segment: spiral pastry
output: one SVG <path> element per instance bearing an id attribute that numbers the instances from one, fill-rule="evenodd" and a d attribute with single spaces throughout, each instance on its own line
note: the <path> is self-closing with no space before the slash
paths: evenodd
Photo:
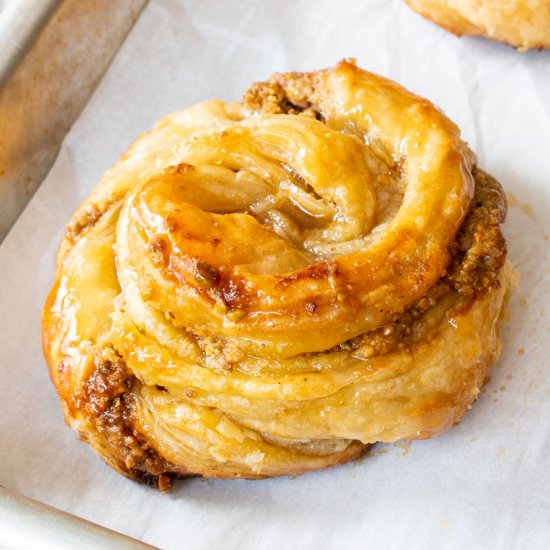
<path id="1" fill-rule="evenodd" d="M 506 288 L 506 246 L 499 227 L 507 208 L 500 185 L 477 167 L 456 126 L 433 105 L 385 79 L 360 69 L 347 59 L 333 68 L 310 73 L 278 74 L 247 89 L 242 103 L 205 102 L 164 118 L 152 131 L 141 136 L 106 175 L 69 223 L 58 254 L 57 278 L 43 312 L 43 343 L 52 378 L 60 396 L 66 420 L 114 469 L 167 490 L 174 475 L 259 478 L 323 468 L 357 457 L 373 442 L 428 438 L 443 432 L 455 423 L 474 400 L 499 350 L 497 324 Z"/>
<path id="2" fill-rule="evenodd" d="M 522 51 L 534 48 L 550 48 L 550 0 L 404 0 L 408 5 L 423 16 L 458 36 L 467 35 L 474 35 L 481 36 L 509 44 Z"/>

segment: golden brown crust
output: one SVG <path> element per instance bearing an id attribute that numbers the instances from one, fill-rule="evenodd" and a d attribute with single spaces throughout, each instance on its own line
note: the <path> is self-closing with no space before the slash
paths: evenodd
<path id="1" fill-rule="evenodd" d="M 522 51 L 530 49 L 550 48 L 550 2 L 546 0 L 480 0 L 405 0 L 410 7 L 425 17 L 458 36 L 467 35 L 478 35 L 509 44 Z"/>
<path id="2" fill-rule="evenodd" d="M 69 424 L 90 442 L 108 464 L 128 476 L 168 490 L 173 476 L 195 475 L 256 478 L 305 472 L 358 457 L 372 442 L 432 437 L 452 426 L 472 402 L 499 350 L 496 325 L 506 287 L 506 246 L 500 230 L 507 206 L 499 183 L 475 167 L 475 158 L 461 140 L 457 128 L 430 103 L 346 61 L 329 70 L 277 75 L 246 90 L 243 104 L 208 102 L 165 118 L 152 132 L 143 135 L 115 165 L 72 219 L 59 250 L 57 279 L 43 311 L 43 348 Z"/>

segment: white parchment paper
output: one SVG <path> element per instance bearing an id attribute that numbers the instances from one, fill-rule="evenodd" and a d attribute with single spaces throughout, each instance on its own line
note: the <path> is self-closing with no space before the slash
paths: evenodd
<path id="1" fill-rule="evenodd" d="M 508 47 L 479 39 L 458 39 L 419 17 L 397 0 L 324 0 L 280 1 L 152 0 L 63 146 L 56 165 L 0 248 L 0 484 L 165 549 L 188 548 L 262 549 L 301 548 L 437 549 L 550 548 L 550 238 L 550 51 L 521 54 Z M 53 277 L 54 253 L 66 221 L 102 175 L 139 133 L 149 128 L 163 115 L 211 97 L 237 101 L 244 87 L 277 71 L 319 69 L 350 55 L 356 57 L 360 66 L 387 76 L 435 102 L 462 128 L 464 137 L 478 154 L 481 166 L 498 178 L 513 196 L 506 228 L 511 257 L 522 274 L 521 288 L 510 301 L 510 321 L 504 327 L 505 349 L 476 405 L 451 432 L 433 440 L 379 447 L 359 462 L 292 479 L 221 481 L 194 479 L 178 483 L 167 496 L 127 480 L 111 471 L 63 422 L 60 407 L 41 354 L 40 311 Z"/>

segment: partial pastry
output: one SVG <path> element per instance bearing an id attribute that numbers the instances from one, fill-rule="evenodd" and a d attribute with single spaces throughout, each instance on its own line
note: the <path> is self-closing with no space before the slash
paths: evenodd
<path id="1" fill-rule="evenodd" d="M 465 35 L 478 35 L 509 44 L 522 51 L 534 48 L 550 48 L 550 0 L 404 0 L 410 7 L 425 17 L 458 36 Z"/>
<path id="2" fill-rule="evenodd" d="M 476 158 L 461 139 L 458 128 L 432 104 L 386 79 L 359 69 L 351 59 L 312 73 L 280 73 L 245 90 L 243 102 L 208 101 L 170 115 L 138 139 L 105 176 L 70 221 L 58 252 L 56 280 L 43 310 L 43 349 L 68 422 L 116 471 L 166 490 L 174 477 L 191 475 L 255 478 L 307 472 L 359 457 L 372 443 L 429 438 L 449 429 L 473 403 L 500 349 L 497 324 L 507 286 L 506 244 L 500 229 L 507 207 L 499 182 L 477 167 Z"/>

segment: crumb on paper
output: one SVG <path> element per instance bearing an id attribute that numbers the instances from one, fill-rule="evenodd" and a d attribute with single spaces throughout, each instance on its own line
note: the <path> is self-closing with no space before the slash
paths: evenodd
<path id="1" fill-rule="evenodd" d="M 369 454 L 378 455 L 383 455 L 388 453 L 389 451 L 388 446 L 385 444 L 381 444 L 376 446 L 376 448 Z"/>
<path id="2" fill-rule="evenodd" d="M 410 441 L 399 441 L 392 444 L 395 449 L 397 449 L 401 451 L 397 453 L 397 456 L 402 457 L 404 457 L 410 454 L 412 450 L 412 445 Z"/>
<path id="3" fill-rule="evenodd" d="M 536 216 L 534 212 L 530 203 L 528 202 L 523 203 L 517 199 L 513 193 L 507 192 L 507 197 L 509 205 L 513 207 L 518 207 L 523 213 L 534 221 L 537 221 Z"/>

